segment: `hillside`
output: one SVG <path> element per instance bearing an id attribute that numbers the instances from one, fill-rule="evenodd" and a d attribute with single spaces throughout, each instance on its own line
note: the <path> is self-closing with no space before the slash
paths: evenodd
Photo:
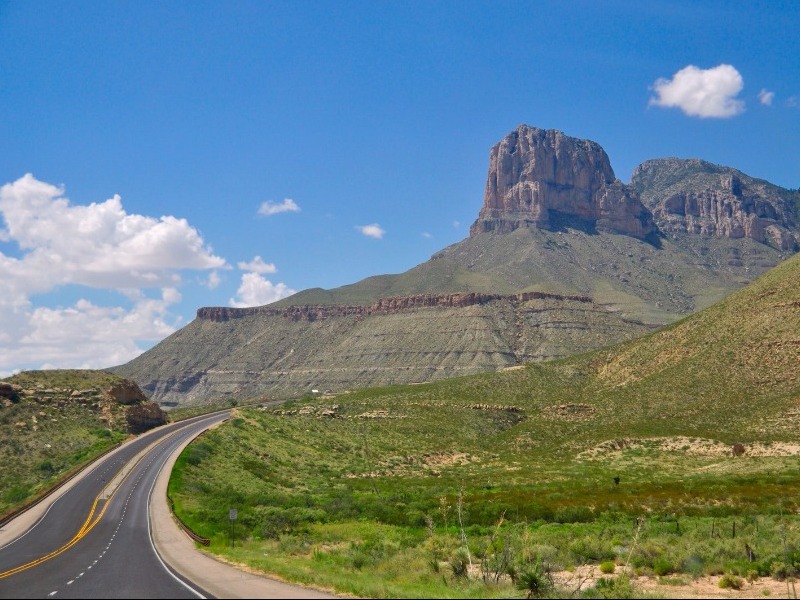
<path id="1" fill-rule="evenodd" d="M 779 591 L 788 574 L 800 572 L 800 468 L 800 256 L 795 256 L 719 303 L 656 332 L 605 350 L 495 373 L 462 377 L 423 385 L 374 388 L 322 399 L 308 397 L 279 408 L 240 410 L 229 423 L 193 443 L 183 455 L 171 486 L 182 515 L 213 541 L 210 550 L 258 569 L 360 595 L 408 597 L 508 595 L 513 588 L 490 587 L 484 575 L 518 573 L 546 563 L 574 590 L 579 576 L 605 560 L 640 584 L 664 580 L 685 590 L 695 578 L 729 574 Z M 220 508 L 231 497 L 237 497 L 242 532 L 235 551 L 229 550 L 228 525 Z M 477 569 L 470 583 L 454 574 L 466 539 Z M 518 571 L 498 567 L 504 559 Z"/>
<path id="2" fill-rule="evenodd" d="M 146 416 L 148 411 L 140 409 L 150 403 L 133 382 L 101 371 L 78 370 L 24 371 L 0 381 L 0 519 L 9 511 L 31 499 L 105 450 L 125 439 L 130 434 L 163 422 L 163 415 L 160 423 L 145 423 L 135 415 Z M 158 407 L 151 407 L 150 412 L 156 412 Z"/>
<path id="3" fill-rule="evenodd" d="M 428 381 L 520 365 L 528 361 L 558 358 L 624 341 L 709 306 L 775 266 L 798 249 L 797 193 L 749 177 L 737 171 L 696 160 L 667 159 L 643 163 L 630 186 L 616 180 L 607 155 L 597 143 L 522 125 L 492 148 L 483 205 L 467 239 L 436 253 L 426 262 L 400 274 L 376 276 L 332 290 L 310 289 L 260 309 L 200 308 L 197 319 L 129 363 L 111 370 L 134 380 L 157 401 L 167 406 L 201 404 L 221 398 L 297 397 L 310 389 L 340 391 L 368 386 Z M 508 298 L 460 306 L 448 305 L 446 298 L 456 294 L 481 294 Z M 519 303 L 509 298 L 535 292 L 550 295 L 547 302 Z M 440 297 L 421 306 L 413 303 L 419 295 Z M 591 300 L 576 304 L 572 296 Z"/>

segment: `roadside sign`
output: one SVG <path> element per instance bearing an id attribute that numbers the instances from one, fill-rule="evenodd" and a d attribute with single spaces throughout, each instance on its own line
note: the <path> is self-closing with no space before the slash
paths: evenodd
<path id="1" fill-rule="evenodd" d="M 233 521 L 237 519 L 237 509 L 235 508 L 229 510 L 229 520 Z"/>

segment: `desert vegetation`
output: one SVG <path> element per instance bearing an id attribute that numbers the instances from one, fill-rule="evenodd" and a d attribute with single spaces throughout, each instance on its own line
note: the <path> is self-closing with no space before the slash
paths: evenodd
<path id="1" fill-rule="evenodd" d="M 421 385 L 374 388 L 323 399 L 309 397 L 268 409 L 239 408 L 227 424 L 202 436 L 182 453 L 169 486 L 179 514 L 201 534 L 212 539 L 211 550 L 230 560 L 294 580 L 370 597 L 587 595 L 594 598 L 647 594 L 641 576 L 676 590 L 700 577 L 715 577 L 717 591 L 753 590 L 776 581 L 791 595 L 800 564 L 800 387 L 795 368 L 800 362 L 799 260 L 793 259 L 726 301 L 642 339 L 579 357 Z M 235 548 L 231 547 L 230 507 L 238 510 Z"/>

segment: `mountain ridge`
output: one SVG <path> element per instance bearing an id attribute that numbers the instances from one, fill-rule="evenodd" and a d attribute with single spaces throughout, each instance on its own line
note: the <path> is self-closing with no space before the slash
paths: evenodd
<path id="1" fill-rule="evenodd" d="M 312 388 L 346 389 L 392 383 L 416 382 L 515 366 L 529 360 L 547 360 L 598 348 L 648 332 L 713 304 L 768 271 L 797 249 L 797 215 L 790 208 L 800 205 L 800 194 L 696 159 L 658 159 L 641 164 L 629 185 L 618 181 L 600 144 L 566 136 L 560 132 L 520 126 L 492 148 L 483 206 L 468 238 L 435 253 L 429 260 L 399 274 L 374 276 L 333 290 L 310 289 L 266 306 L 243 309 L 204 307 L 198 310 L 199 318 L 115 372 L 131 378 L 163 404 L 202 403 L 216 397 L 297 396 Z M 683 215 L 677 214 L 675 196 L 708 199 L 707 204 L 684 202 Z M 522 293 L 531 295 L 524 301 L 511 300 Z"/>

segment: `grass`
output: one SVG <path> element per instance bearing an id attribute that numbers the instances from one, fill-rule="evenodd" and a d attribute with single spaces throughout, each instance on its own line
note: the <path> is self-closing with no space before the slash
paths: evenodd
<path id="1" fill-rule="evenodd" d="M 123 406 L 109 401 L 101 391 L 119 378 L 101 371 L 79 370 L 24 371 L 2 381 L 19 387 L 23 391 L 14 399 L 0 400 L 0 519 L 42 494 L 100 454 L 128 437 Z M 77 390 L 84 393 L 73 396 Z"/>
<path id="2" fill-rule="evenodd" d="M 520 595 L 519 580 L 534 587 L 581 565 L 614 564 L 621 574 L 584 592 L 592 597 L 634 594 L 629 574 L 675 579 L 727 573 L 734 577 L 794 576 L 800 567 L 800 383 L 795 370 L 800 361 L 800 258 L 791 259 L 728 300 L 639 340 L 577 357 L 497 373 L 464 377 L 422 385 L 373 388 L 326 399 L 307 398 L 272 409 L 238 408 L 229 423 L 206 434 L 183 451 L 169 486 L 180 515 L 201 534 L 212 539 L 211 552 L 288 579 L 370 597 L 455 597 Z M 238 508 L 236 549 L 230 548 L 229 508 Z M 576 583 L 552 580 L 557 594 Z"/>

